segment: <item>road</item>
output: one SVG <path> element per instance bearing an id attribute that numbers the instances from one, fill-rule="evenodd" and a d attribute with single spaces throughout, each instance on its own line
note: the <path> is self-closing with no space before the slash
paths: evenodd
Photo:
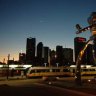
<path id="1" fill-rule="evenodd" d="M 11 80 L 12 81 L 0 81 L 0 96 L 96 96 L 96 95 L 92 95 L 85 93 L 80 92 L 67 89 L 63 88 L 61 88 L 49 85 L 48 84 L 38 83 L 38 81 L 40 82 L 40 80 Z"/>

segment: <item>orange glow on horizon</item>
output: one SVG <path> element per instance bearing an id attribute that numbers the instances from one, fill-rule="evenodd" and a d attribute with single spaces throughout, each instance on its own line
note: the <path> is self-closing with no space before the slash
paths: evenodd
<path id="1" fill-rule="evenodd" d="M 18 61 L 19 59 L 19 54 L 11 54 L 9 60 L 13 60 L 14 58 L 14 61 Z M 0 58 L 0 62 L 5 63 L 7 63 L 8 57 L 8 55 L 4 56 L 6 55 L 1 55 Z"/>

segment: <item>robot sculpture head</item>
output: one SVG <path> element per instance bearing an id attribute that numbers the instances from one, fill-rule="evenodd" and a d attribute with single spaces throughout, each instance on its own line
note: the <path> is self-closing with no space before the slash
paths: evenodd
<path id="1" fill-rule="evenodd" d="M 91 25 L 93 26 L 91 27 L 90 30 L 92 34 L 92 36 L 96 35 L 96 12 L 92 12 L 89 18 L 88 19 L 88 23 Z"/>

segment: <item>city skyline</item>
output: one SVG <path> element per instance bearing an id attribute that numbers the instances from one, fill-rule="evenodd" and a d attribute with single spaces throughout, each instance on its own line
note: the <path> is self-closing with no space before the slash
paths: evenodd
<path id="1" fill-rule="evenodd" d="M 16 62 L 16 63 L 20 61 L 20 57 L 22 60 L 22 56 L 24 56 L 23 60 L 25 57 L 25 61 L 27 60 L 27 54 L 29 54 L 28 58 L 31 60 L 33 59 L 34 56 L 34 60 L 36 58 L 38 58 L 38 56 L 39 55 L 43 54 L 41 55 L 43 56 L 39 56 L 41 58 L 45 58 L 48 54 L 48 57 L 47 58 L 51 56 L 50 54 L 52 54 L 50 52 L 52 51 L 56 52 L 57 49 L 58 48 L 56 47 L 61 47 L 63 51 L 64 50 L 67 49 L 74 50 L 72 48 L 68 48 L 64 47 L 61 45 L 56 45 L 55 49 L 56 49 L 56 50 L 53 49 L 54 50 L 50 49 L 50 47 L 49 46 L 45 46 L 44 47 L 43 42 L 38 42 L 36 46 L 36 44 L 37 40 L 36 42 L 36 38 L 35 38 L 30 37 L 26 38 L 26 49 L 25 47 L 26 52 L 24 53 L 21 51 L 22 52 L 18 53 L 18 57 L 19 57 L 16 61 L 13 56 L 13 58 L 9 58 L 11 57 L 11 54 L 7 54 L 7 58 L 5 62 L 5 57 L 1 63 L 6 63 L 6 65 L 8 61 L 7 60 L 11 61 L 12 64 L 12 62 Z M 41 50 L 40 52 L 41 48 L 40 48 L 42 46 L 42 52 Z M 46 51 L 50 51 L 47 53 L 44 51 Z M 25 62 L 24 63 L 28 64 L 27 63 L 30 64 L 27 62 L 28 63 Z M 39 52 L 41 53 L 38 54 L 38 52 Z M 39 47 L 40 49 L 39 51 L 39 49 Z M 44 55 L 45 53 L 45 57 Z M 21 54 L 21 58 L 20 56 Z M 56 53 L 55 54 L 56 56 Z M 72 57 L 73 59 L 73 56 Z"/>
<path id="2" fill-rule="evenodd" d="M 95 4 L 96 4 L 96 0 L 89 0 L 85 1 L 81 0 L 80 1 L 74 0 L 70 2 L 70 0 L 0 0 L 0 34 L 1 32 L 0 39 L 0 61 L 3 61 L 4 57 L 6 60 L 9 53 L 12 57 L 11 58 L 15 57 L 13 58 L 16 60 L 18 60 L 18 55 L 21 51 L 21 49 L 23 53 L 26 53 L 26 38 L 30 37 L 37 38 L 37 43 L 39 42 L 43 42 L 44 46 L 47 46 L 51 48 L 51 49 L 55 49 L 56 47 L 56 45 L 61 45 L 64 47 L 70 48 L 74 48 L 74 39 L 77 35 L 75 34 L 76 30 L 75 25 L 79 23 L 84 27 L 88 25 L 88 24 L 87 20 L 91 13 L 96 11 Z M 77 36 L 83 36 L 89 38 L 90 34 L 90 32 L 86 32 Z"/>

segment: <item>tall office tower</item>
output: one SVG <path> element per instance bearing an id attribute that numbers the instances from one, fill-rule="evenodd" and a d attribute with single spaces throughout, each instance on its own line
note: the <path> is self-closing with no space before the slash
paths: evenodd
<path id="1" fill-rule="evenodd" d="M 35 53 L 36 43 L 36 39 L 34 38 L 29 37 L 31 38 L 27 38 L 26 51 L 26 63 L 29 64 L 33 64 L 31 65 L 35 66 Z"/>
<path id="2" fill-rule="evenodd" d="M 50 66 L 49 65 L 49 61 L 48 63 L 49 59 L 49 47 L 44 47 L 44 62 L 45 66 Z M 47 64 L 48 65 L 46 65 L 46 64 Z"/>
<path id="3" fill-rule="evenodd" d="M 56 51 L 55 50 L 51 50 L 50 53 L 50 65 L 52 66 L 56 66 Z"/>
<path id="4" fill-rule="evenodd" d="M 37 45 L 37 62 L 36 60 L 37 66 L 42 66 L 43 62 L 43 43 L 41 42 L 40 41 Z"/>
<path id="5" fill-rule="evenodd" d="M 80 52 L 85 45 L 86 41 L 86 38 L 81 37 L 78 37 L 74 38 L 74 46 L 75 58 L 75 63 L 77 59 Z M 82 59 L 81 64 L 85 64 L 86 62 L 86 51 L 85 51 L 83 56 Z"/>
<path id="6" fill-rule="evenodd" d="M 56 46 L 56 64 L 58 64 L 58 66 L 63 66 L 63 47 L 61 46 Z"/>
<path id="7" fill-rule="evenodd" d="M 64 58 L 63 56 L 64 60 L 63 58 L 64 62 L 63 60 L 64 65 L 72 65 L 73 63 L 73 49 L 69 48 L 63 48 L 63 54 Z"/>
<path id="8" fill-rule="evenodd" d="M 20 64 L 25 64 L 26 62 L 26 54 L 24 53 L 19 53 L 19 60 Z"/>
<path id="9" fill-rule="evenodd" d="M 91 44 L 89 44 L 87 48 L 87 64 L 90 65 L 94 65 L 95 63 L 94 64 L 95 60 L 94 62 L 95 57 L 94 59 L 93 49 L 93 45 Z"/>

